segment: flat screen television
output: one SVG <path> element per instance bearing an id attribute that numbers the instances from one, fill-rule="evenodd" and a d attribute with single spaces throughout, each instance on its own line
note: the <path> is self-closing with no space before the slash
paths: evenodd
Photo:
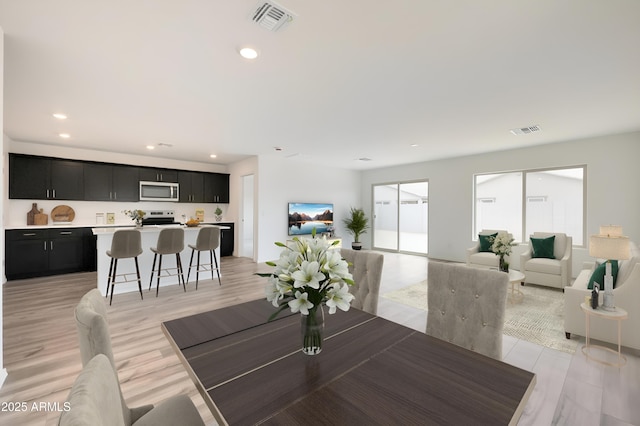
<path id="1" fill-rule="evenodd" d="M 303 235 L 312 234 L 314 227 L 318 235 L 325 232 L 329 232 L 333 225 L 333 204 L 323 203 L 288 203 L 288 235 Z"/>

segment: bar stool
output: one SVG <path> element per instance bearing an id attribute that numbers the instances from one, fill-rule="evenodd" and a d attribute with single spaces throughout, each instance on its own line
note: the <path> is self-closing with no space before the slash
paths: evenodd
<path id="1" fill-rule="evenodd" d="M 157 257 L 160 255 L 158 263 L 156 297 L 158 296 L 160 279 L 162 269 L 168 274 L 165 276 L 178 276 L 178 284 L 180 284 L 180 276 L 182 279 L 182 284 L 186 293 L 186 288 L 181 261 L 180 254 L 184 248 L 184 229 L 176 227 L 162 229 L 159 234 L 156 248 L 151 246 L 150 250 L 154 252 L 154 256 L 150 280 L 149 290 L 151 289 Z M 169 254 L 176 254 L 176 268 L 162 268 L 162 256 Z M 177 274 L 173 275 L 170 271 L 177 270 Z"/>
<path id="2" fill-rule="evenodd" d="M 200 260 L 200 251 L 210 251 L 210 263 L 202 265 L 203 271 L 211 271 L 213 281 L 213 271 L 215 270 L 217 273 L 219 284 L 221 286 L 220 271 L 217 258 L 215 251 L 219 246 L 220 238 L 220 228 L 215 226 L 203 226 L 198 233 L 195 246 L 191 244 L 187 245 L 192 249 L 188 271 L 187 282 L 189 281 L 190 272 L 193 267 L 192 265 L 194 254 L 197 250 L 196 281 L 196 291 L 198 287 L 199 273 L 201 269 Z M 215 260 L 215 268 L 212 266 Z"/>
<path id="3" fill-rule="evenodd" d="M 110 306 L 112 302 L 114 286 L 117 276 L 123 277 L 123 280 L 118 283 L 130 282 L 134 280 L 127 277 L 128 273 L 118 274 L 116 272 L 119 259 L 134 258 L 138 284 L 140 294 L 142 300 L 143 296 L 141 285 L 141 281 L 137 256 L 142 254 L 141 233 L 135 229 L 123 229 L 114 231 L 111 248 L 105 252 L 111 258 L 107 285 L 106 296 L 109 296 L 109 286 L 111 289 Z"/>

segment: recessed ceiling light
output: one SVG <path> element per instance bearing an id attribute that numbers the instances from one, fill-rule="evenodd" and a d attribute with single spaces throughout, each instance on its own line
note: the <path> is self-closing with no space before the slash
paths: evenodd
<path id="1" fill-rule="evenodd" d="M 243 58 L 248 59 L 256 59 L 258 56 L 258 51 L 254 49 L 249 47 L 246 47 L 239 49 L 239 53 Z"/>
<path id="2" fill-rule="evenodd" d="M 412 147 L 417 147 L 420 145 L 414 143 L 414 144 L 409 145 Z"/>
<path id="3" fill-rule="evenodd" d="M 51 115 L 57 119 L 63 120 L 68 118 L 67 117 L 65 114 L 59 113 L 55 113 Z"/>
<path id="4" fill-rule="evenodd" d="M 62 138 L 63 138 L 67 139 L 70 138 L 70 134 L 66 133 L 61 133 L 58 135 Z"/>
<path id="5" fill-rule="evenodd" d="M 210 158 L 217 158 L 217 155 L 216 154 L 212 154 L 211 153 Z"/>
<path id="6" fill-rule="evenodd" d="M 151 145 L 147 145 L 146 148 L 149 150 L 151 150 L 155 149 L 155 146 Z"/>

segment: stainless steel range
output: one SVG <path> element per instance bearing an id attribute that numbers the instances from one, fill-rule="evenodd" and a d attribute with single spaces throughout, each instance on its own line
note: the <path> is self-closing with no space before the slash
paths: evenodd
<path id="1" fill-rule="evenodd" d="M 155 211 L 151 211 L 147 211 L 145 215 L 142 220 L 142 225 L 171 225 L 178 224 L 180 223 L 175 221 L 174 210 L 159 210 Z"/>

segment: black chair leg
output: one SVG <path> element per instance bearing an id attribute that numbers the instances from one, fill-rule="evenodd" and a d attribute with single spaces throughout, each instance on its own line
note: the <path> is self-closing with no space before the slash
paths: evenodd
<path id="1" fill-rule="evenodd" d="M 198 250 L 197 254 L 197 258 L 196 277 L 196 291 L 198 288 L 199 277 L 200 259 L 200 250 Z"/>
<path id="2" fill-rule="evenodd" d="M 114 288 L 115 281 L 117 268 L 118 258 L 114 259 L 113 269 L 111 281 L 111 288 L 110 305 L 112 304 L 112 300 L 113 296 Z"/>
<path id="3" fill-rule="evenodd" d="M 160 254 L 158 262 L 158 267 L 157 282 L 156 293 L 156 297 L 158 297 L 159 291 L 159 286 L 161 273 L 162 267 L 161 269 L 162 259 L 162 254 Z"/>
<path id="4" fill-rule="evenodd" d="M 106 292 L 105 297 L 108 297 L 109 295 L 109 288 L 111 283 L 114 260 L 116 259 L 112 258 L 111 258 L 109 271 L 108 275 L 108 279 L 106 288 Z"/>
<path id="5" fill-rule="evenodd" d="M 151 272 L 150 282 L 149 287 L 149 291 L 151 290 L 153 279 L 154 274 L 155 270 L 155 266 L 157 257 L 157 253 L 155 253 L 154 256 Z"/>
<path id="6" fill-rule="evenodd" d="M 142 301 L 143 299 L 143 294 L 141 286 L 141 279 L 137 257 L 134 257 L 135 264 L 137 276 L 138 286 Z"/>
<path id="7" fill-rule="evenodd" d="M 216 267 L 217 277 L 218 275 L 219 284 L 221 287 L 220 271 L 217 259 L 215 252 L 212 252 L 213 254 L 214 259 Z"/>
<path id="8" fill-rule="evenodd" d="M 192 252 L 190 258 L 189 267 L 188 271 L 187 282 L 189 282 L 190 274 L 190 270 L 191 272 L 192 266 L 193 258 L 195 250 L 192 249 Z"/>
<path id="9" fill-rule="evenodd" d="M 179 274 L 178 278 L 178 282 L 180 285 L 180 278 L 182 278 L 182 283 L 184 292 L 186 292 L 186 286 L 181 260 L 180 253 L 176 253 L 176 262 Z"/>

